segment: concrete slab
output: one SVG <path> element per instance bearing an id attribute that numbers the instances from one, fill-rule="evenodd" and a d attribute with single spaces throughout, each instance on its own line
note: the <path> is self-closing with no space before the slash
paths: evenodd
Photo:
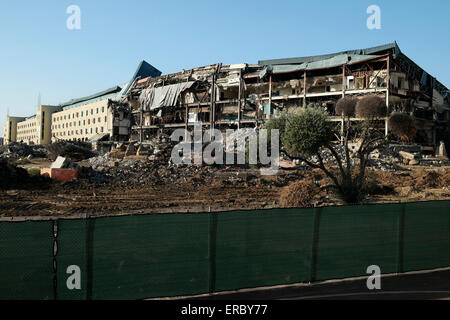
<path id="1" fill-rule="evenodd" d="M 58 156 L 56 160 L 51 164 L 50 168 L 53 169 L 59 169 L 66 168 L 68 164 L 68 162 L 67 158 L 59 156 Z"/>

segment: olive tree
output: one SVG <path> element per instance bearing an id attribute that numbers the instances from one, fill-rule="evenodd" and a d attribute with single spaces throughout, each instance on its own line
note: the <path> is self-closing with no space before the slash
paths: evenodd
<path id="1" fill-rule="evenodd" d="M 342 116 L 343 130 L 343 138 L 342 143 L 344 151 L 342 155 L 334 141 L 336 130 L 327 112 L 319 108 L 306 108 L 291 114 L 282 114 L 280 118 L 268 121 L 266 126 L 270 129 L 276 128 L 280 130 L 281 144 L 281 152 L 291 159 L 297 159 L 305 162 L 309 167 L 321 169 L 332 182 L 331 186 L 346 203 L 358 203 L 364 198 L 367 189 L 365 175 L 370 153 L 386 144 L 384 133 L 377 129 L 375 124 L 381 115 L 386 113 L 386 107 L 381 108 L 385 100 L 375 96 L 369 96 L 361 99 L 351 98 L 344 98 L 337 102 L 336 111 Z M 359 161 L 352 161 L 351 156 L 352 152 L 349 147 L 350 137 L 350 132 L 352 132 L 353 141 L 357 141 L 359 145 L 354 154 Z M 326 165 L 323 154 L 326 150 L 334 157 L 337 168 Z M 351 116 L 355 114 L 365 119 L 350 126 Z"/>

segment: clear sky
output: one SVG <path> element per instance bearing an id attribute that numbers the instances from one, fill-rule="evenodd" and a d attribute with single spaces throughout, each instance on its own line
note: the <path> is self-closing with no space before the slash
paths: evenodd
<path id="1" fill-rule="evenodd" d="M 450 87 L 450 61 L 449 20 L 450 0 L 383 1 L 379 0 L 318 0 L 314 1 L 298 0 L 237 0 L 179 0 L 152 1 L 148 0 L 107 1 L 101 0 L 60 0 L 12 1 L 0 0 L 0 136 L 2 135 L 7 111 L 13 116 L 29 116 L 35 113 L 39 93 L 43 104 L 58 104 L 71 99 L 84 96 L 127 82 L 131 77 L 141 60 L 146 60 L 165 74 L 220 62 L 225 64 L 246 62 L 253 63 L 263 59 L 284 58 L 330 53 L 343 50 L 364 48 L 397 41 L 402 51 L 446 86 Z M 368 6 L 376 4 L 381 8 L 381 30 L 369 30 L 366 25 Z M 70 5 L 78 5 L 81 10 L 81 30 L 69 30 L 65 24 L 70 15 L 65 12 Z"/>

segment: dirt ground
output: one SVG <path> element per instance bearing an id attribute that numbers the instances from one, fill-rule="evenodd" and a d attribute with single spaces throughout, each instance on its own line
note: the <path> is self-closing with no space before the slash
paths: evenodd
<path id="1" fill-rule="evenodd" d="M 180 177 L 172 181 L 159 181 L 141 186 L 127 183 L 104 184 L 100 185 L 90 183 L 82 179 L 71 182 L 49 181 L 45 184 L 30 188 L 0 191 L 0 217 L 23 216 L 63 216 L 88 214 L 92 216 L 157 212 L 184 212 L 221 211 L 226 210 L 272 208 L 280 207 L 280 199 L 284 193 L 302 188 L 288 188 L 296 181 L 303 180 L 318 187 L 318 192 L 311 197 L 311 204 L 321 206 L 338 205 L 342 203 L 326 187 L 328 182 L 320 171 L 304 169 L 279 170 L 277 176 L 261 176 L 259 170 L 228 167 L 222 168 L 208 169 L 209 175 L 198 174 Z M 405 167 L 405 171 L 394 172 L 370 171 L 369 176 L 375 186 L 365 202 L 370 203 L 401 201 L 445 200 L 450 198 L 450 167 L 430 168 Z M 22 166 L 27 168 L 48 166 L 48 161 L 34 160 L 30 163 Z"/>

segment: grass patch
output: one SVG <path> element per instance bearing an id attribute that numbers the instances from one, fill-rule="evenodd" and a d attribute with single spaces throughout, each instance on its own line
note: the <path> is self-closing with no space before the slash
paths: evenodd
<path id="1" fill-rule="evenodd" d="M 42 171 L 38 168 L 28 168 L 27 171 L 30 176 L 38 176 L 40 175 L 40 171 Z"/>

